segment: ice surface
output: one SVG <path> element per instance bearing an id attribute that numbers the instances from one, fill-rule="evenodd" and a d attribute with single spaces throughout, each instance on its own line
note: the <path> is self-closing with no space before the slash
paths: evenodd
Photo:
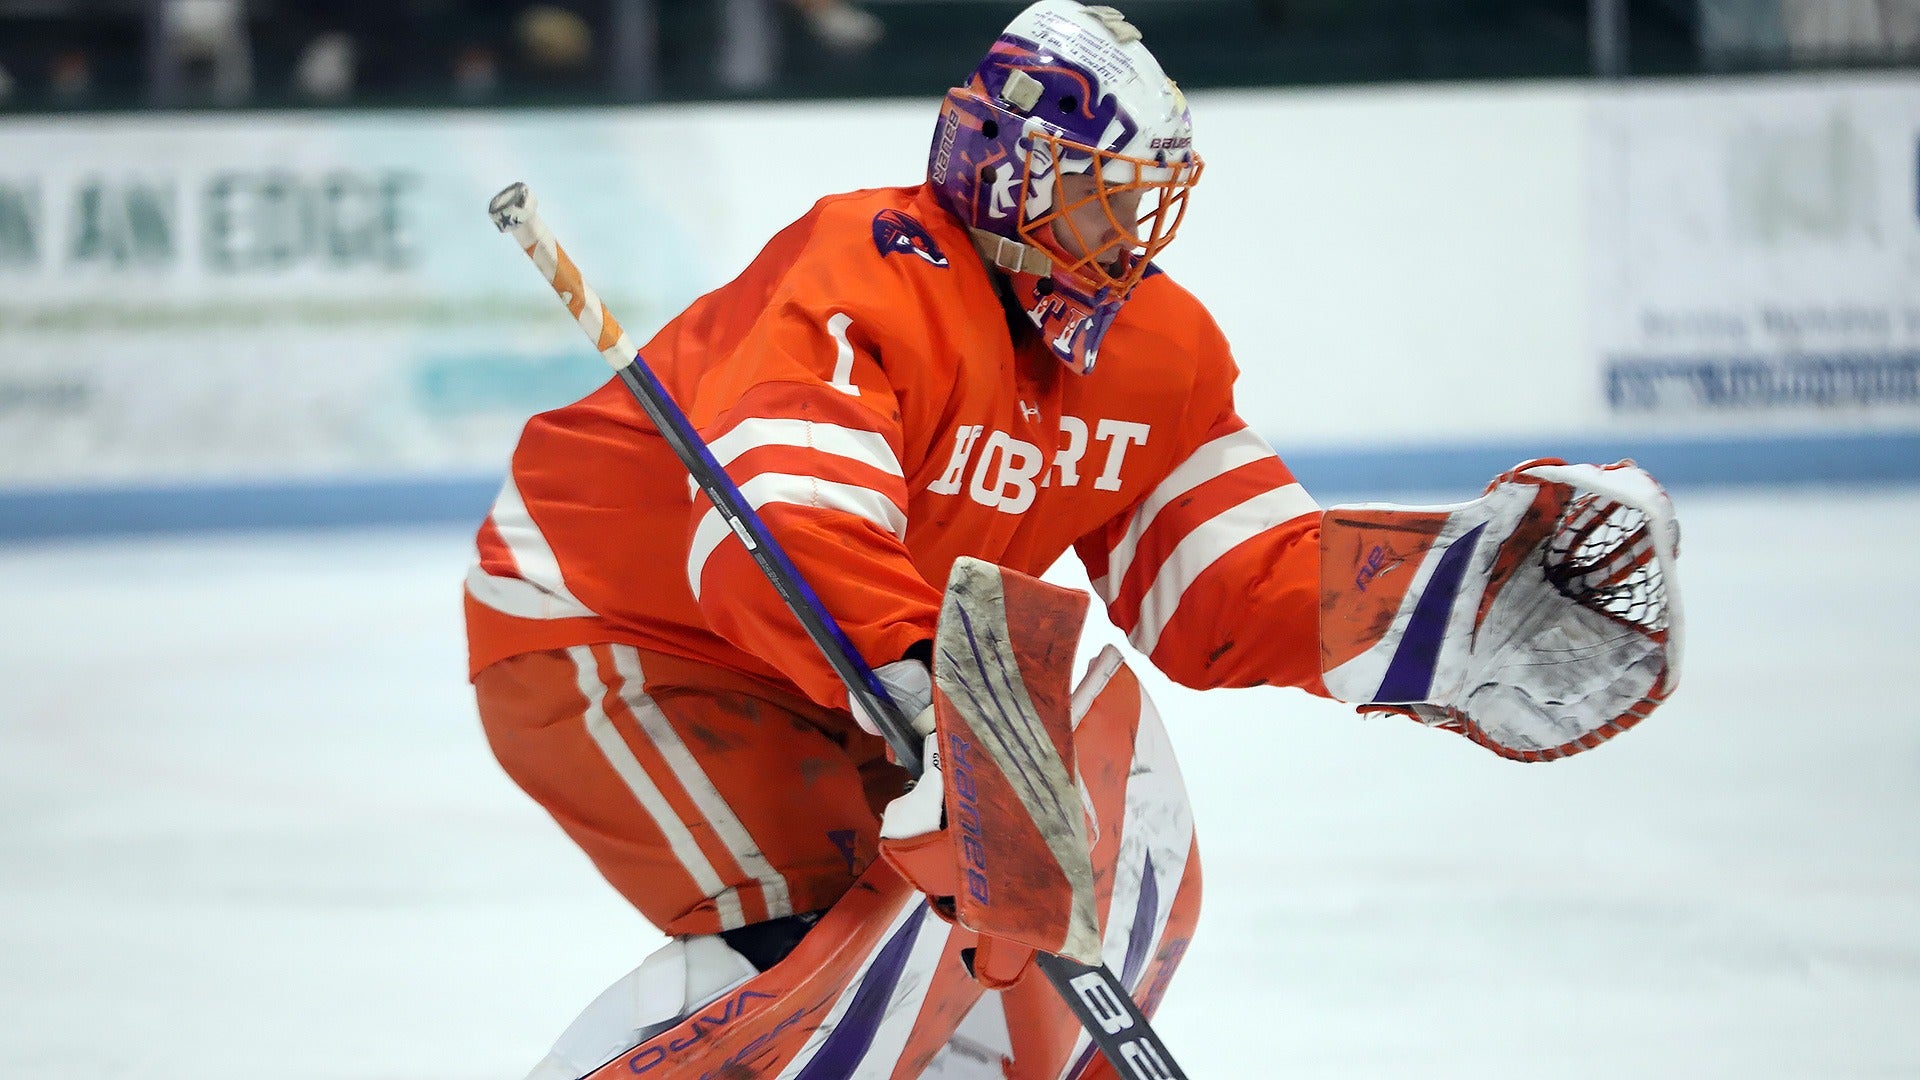
<path id="1" fill-rule="evenodd" d="M 1195 694 L 1147 677 L 1180 750 L 1200 825 L 1208 895 L 1199 933 L 1158 1024 L 1194 1078 L 1824 1078 L 1920 1076 L 1920 708 L 1904 678 L 1918 666 L 1920 492 L 1863 492 L 1681 493 L 1682 579 L 1690 615 L 1688 669 L 1676 700 L 1641 728 L 1592 754 L 1545 766 L 1508 764 L 1458 738 L 1270 689 Z M 470 708 L 459 619 L 465 529 L 99 542 L 0 548 L 0 1078 L 146 1080 L 513 1080 L 588 1000 L 659 941 L 492 762 Z"/>

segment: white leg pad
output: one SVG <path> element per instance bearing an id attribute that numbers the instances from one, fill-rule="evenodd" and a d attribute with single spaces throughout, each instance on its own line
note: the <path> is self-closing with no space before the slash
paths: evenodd
<path id="1" fill-rule="evenodd" d="M 1011 1044 L 1000 994 L 996 991 L 987 991 L 963 1020 L 946 1046 L 937 1053 L 921 1076 L 921 1080 L 1003 1080 L 1006 1074 L 1002 1064 L 1012 1058 Z"/>
<path id="2" fill-rule="evenodd" d="M 562 1034 L 548 1055 L 528 1075 L 527 1080 L 577 1080 L 756 976 L 756 968 L 716 935 L 675 938 L 601 993 Z"/>

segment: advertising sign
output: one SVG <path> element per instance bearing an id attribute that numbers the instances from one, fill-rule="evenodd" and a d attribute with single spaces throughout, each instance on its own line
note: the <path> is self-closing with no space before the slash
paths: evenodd
<path id="1" fill-rule="evenodd" d="M 850 161 L 823 162 L 803 184 L 783 182 L 814 129 L 773 108 L 736 116 L 723 110 L 666 109 L 504 113 L 92 117 L 7 121 L 0 140 L 0 487 L 211 479 L 497 471 L 526 417 L 589 392 L 609 375 L 531 267 L 487 221 L 486 201 L 509 181 L 531 182 L 572 254 L 637 341 L 742 266 L 772 233 L 849 175 Z M 924 118 L 915 116 L 895 174 L 875 177 L 873 159 L 862 162 L 867 184 L 915 178 L 924 152 Z M 868 108 L 864 130 L 887 136 L 887 108 Z"/>
<path id="2" fill-rule="evenodd" d="M 1679 428 L 1903 428 L 1920 424 L 1920 84 L 1910 78 L 1859 78 L 1838 82 L 1785 79 L 1630 89 L 1595 99 L 1594 327 L 1608 406 L 1617 420 Z"/>

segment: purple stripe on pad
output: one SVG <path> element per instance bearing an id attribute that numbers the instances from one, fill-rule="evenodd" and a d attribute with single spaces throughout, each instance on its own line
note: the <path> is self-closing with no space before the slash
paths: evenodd
<path id="1" fill-rule="evenodd" d="M 926 903 L 920 902 L 913 913 L 883 946 L 863 976 L 848 1007 L 811 1060 L 797 1075 L 795 1080 L 849 1080 L 861 1064 L 870 1048 L 908 960 L 927 912 Z"/>

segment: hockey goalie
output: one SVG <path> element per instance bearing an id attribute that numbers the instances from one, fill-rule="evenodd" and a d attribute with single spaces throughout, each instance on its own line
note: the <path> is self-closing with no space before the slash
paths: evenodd
<path id="1" fill-rule="evenodd" d="M 1043 0 L 1019 14 L 939 109 L 923 183 L 829 195 L 778 235 L 736 279 L 694 302 L 639 351 L 730 480 L 912 722 L 928 768 L 914 785 L 756 563 L 748 535 L 729 527 L 619 381 L 527 423 L 465 585 L 470 667 L 483 727 L 499 762 L 669 943 L 591 1002 L 530 1077 L 1050 1080 L 1116 1076 L 1034 959 L 1042 953 L 1104 965 L 1146 1017 L 1167 992 L 1199 918 L 1200 859 L 1170 736 L 1119 652 L 1102 652 L 1072 684 L 1085 597 L 1035 580 L 1071 549 L 1107 613 L 1144 661 L 1189 688 L 1286 686 L 1463 735 L 1503 758 L 1540 763 L 1594 748 L 1646 718 L 1676 687 L 1682 639 L 1675 516 L 1660 486 L 1635 466 L 1524 462 L 1452 506 L 1320 506 L 1235 411 L 1232 352 L 1203 305 L 1153 262 L 1175 238 L 1202 167 L 1185 98 L 1118 10 Z"/>

